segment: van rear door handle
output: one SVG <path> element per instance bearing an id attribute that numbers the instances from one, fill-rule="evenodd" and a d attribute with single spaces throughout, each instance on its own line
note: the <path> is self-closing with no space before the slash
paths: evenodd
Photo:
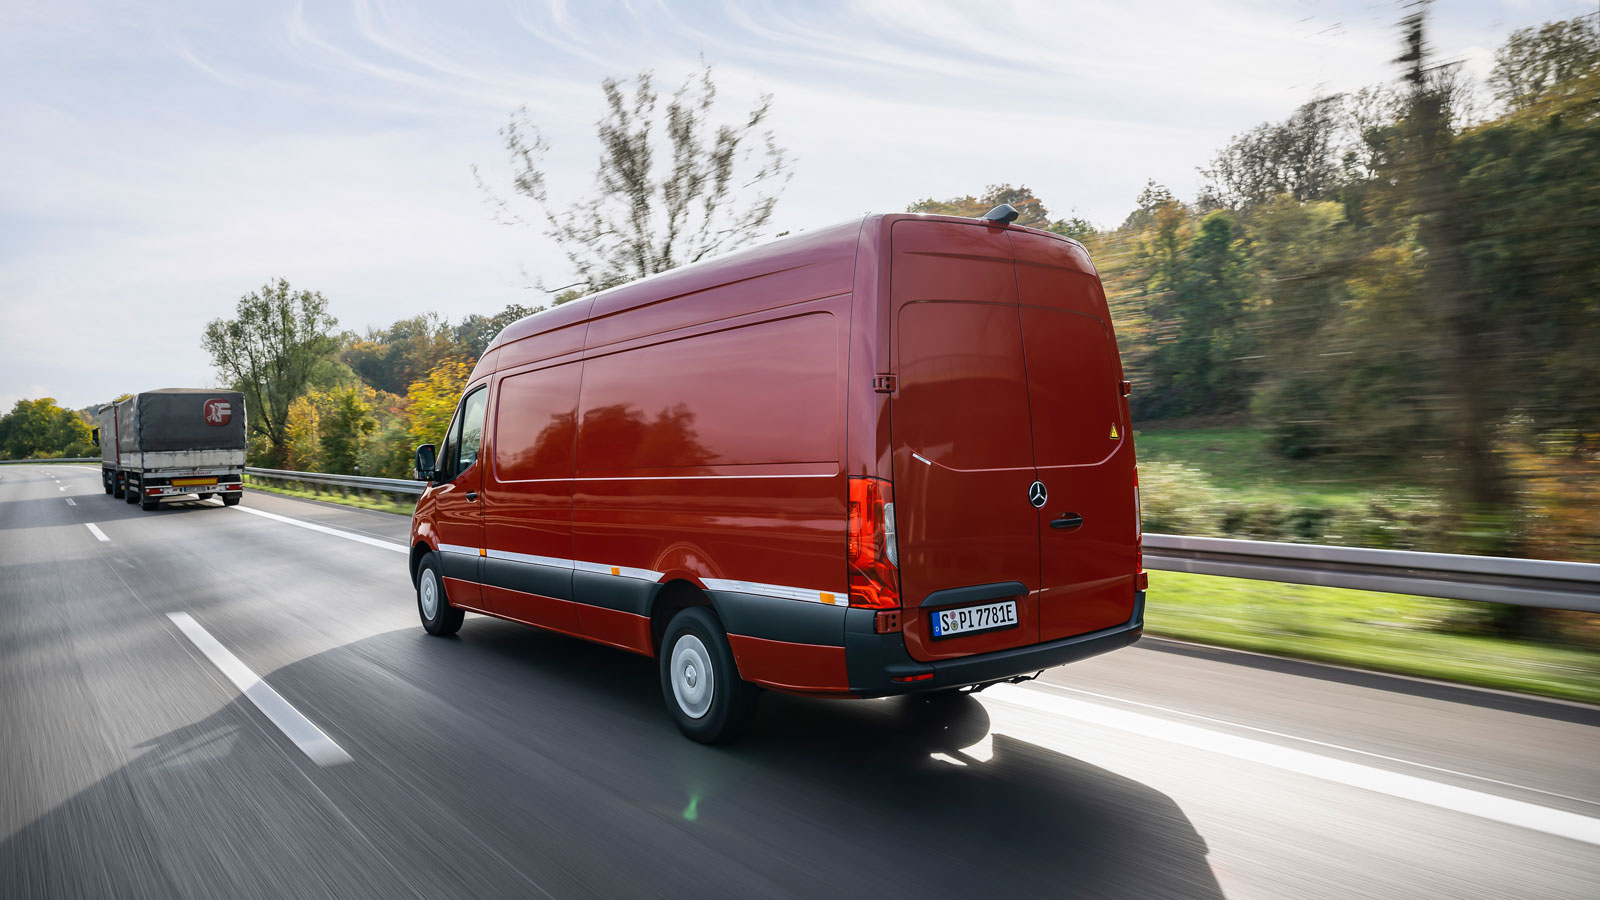
<path id="1" fill-rule="evenodd" d="M 1050 526 L 1055 529 L 1072 530 L 1080 527 L 1084 524 L 1084 520 L 1081 515 L 1074 513 L 1066 513 L 1051 521 Z"/>
<path id="2" fill-rule="evenodd" d="M 470 491 L 465 493 L 465 498 L 469 501 L 476 501 L 478 497 L 478 492 Z"/>

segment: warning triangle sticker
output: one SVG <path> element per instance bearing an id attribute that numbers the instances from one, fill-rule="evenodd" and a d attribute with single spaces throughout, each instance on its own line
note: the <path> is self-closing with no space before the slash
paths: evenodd
<path id="1" fill-rule="evenodd" d="M 1111 423 L 1109 438 L 1115 440 L 1119 438 L 1119 431 L 1116 423 Z"/>

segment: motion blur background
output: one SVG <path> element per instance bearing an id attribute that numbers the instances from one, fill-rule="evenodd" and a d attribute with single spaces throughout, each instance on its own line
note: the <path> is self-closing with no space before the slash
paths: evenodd
<path id="1" fill-rule="evenodd" d="M 696 258 L 874 210 L 976 215 L 1008 201 L 1026 224 L 1083 240 L 1101 268 L 1133 394 L 1146 530 L 1179 534 L 1600 562 L 1600 21 L 1593 3 L 1240 3 L 1125 11 L 1122 4 L 520 5 L 257 4 L 249 11 L 14 3 L 0 14 L 0 162 L 7 173 L 0 197 L 0 400 L 0 457 L 90 456 L 88 412 L 121 393 L 171 384 L 231 384 L 252 392 L 253 466 L 404 478 L 415 444 L 438 439 L 473 361 L 500 327 L 537 309 Z M 1589 614 L 1156 573 L 1149 626 L 1154 633 L 1600 701 L 1600 622 Z M 672 187 L 721 202 L 730 239 L 687 248 L 666 242 Z M 274 381 L 241 367 L 242 341 L 270 342 L 298 374 Z M 624 241 L 583 224 L 642 202 L 648 223 Z M 292 334 L 260 334 L 271 310 L 292 311 Z M 665 127 L 674 111 L 691 124 L 686 137 Z M 692 161 L 688 188 L 672 161 Z"/>

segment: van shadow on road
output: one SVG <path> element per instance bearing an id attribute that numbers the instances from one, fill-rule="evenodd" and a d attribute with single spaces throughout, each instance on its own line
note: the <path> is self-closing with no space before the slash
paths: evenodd
<path id="1" fill-rule="evenodd" d="M 525 896 L 586 897 L 648 896 L 1221 898 L 1202 839 L 1172 799 L 1142 784 L 1009 735 L 993 734 L 988 759 L 965 752 L 990 734 L 983 704 L 965 697 L 936 711 L 915 700 L 825 701 L 768 694 L 751 734 L 730 746 L 706 747 L 682 739 L 661 709 L 654 661 L 500 621 L 473 617 L 456 639 L 432 639 L 411 628 L 381 634 L 286 665 L 265 677 L 352 753 L 354 763 L 318 770 L 262 722 L 254 708 L 236 702 L 141 749 L 136 760 L 0 842 L 0 895 L 23 897 L 97 893 L 146 896 L 267 894 L 392 896 L 400 883 L 427 896 Z M 169 795 L 197 805 L 178 814 L 144 808 Z M 278 768 L 302 770 L 310 785 L 274 772 Z M 188 883 L 193 872 L 222 882 Z M 317 794 L 338 812 L 318 811 Z"/>

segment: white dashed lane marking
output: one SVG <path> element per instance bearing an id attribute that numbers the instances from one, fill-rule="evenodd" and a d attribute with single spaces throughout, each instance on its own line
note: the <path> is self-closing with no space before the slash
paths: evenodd
<path id="1" fill-rule="evenodd" d="M 168 617 L 202 654 L 206 656 L 234 685 L 247 698 L 309 758 L 321 766 L 329 766 L 352 761 L 350 755 L 225 647 L 186 612 L 168 613 Z"/>

